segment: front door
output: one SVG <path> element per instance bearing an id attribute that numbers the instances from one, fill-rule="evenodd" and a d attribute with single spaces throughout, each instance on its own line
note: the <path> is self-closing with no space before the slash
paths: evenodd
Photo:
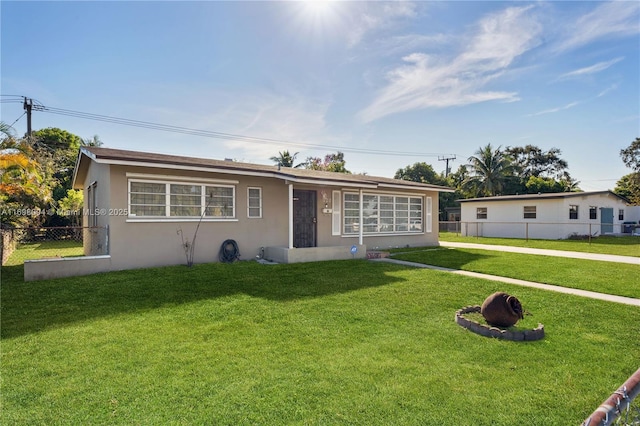
<path id="1" fill-rule="evenodd" d="M 316 200 L 317 198 L 316 191 L 302 190 L 294 190 L 293 193 L 294 200 L 293 209 L 293 223 L 294 231 L 293 242 L 295 248 L 316 247 L 316 227 L 317 223 L 316 208 Z"/>
<path id="2" fill-rule="evenodd" d="M 613 208 L 601 208 L 601 233 L 604 234 L 609 233 L 613 233 Z"/>

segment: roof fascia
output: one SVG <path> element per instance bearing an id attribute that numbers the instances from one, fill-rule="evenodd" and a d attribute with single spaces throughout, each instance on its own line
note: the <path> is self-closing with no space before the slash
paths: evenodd
<path id="1" fill-rule="evenodd" d="M 414 190 L 423 191 L 427 190 L 429 191 L 444 192 L 448 192 L 452 193 L 456 191 L 448 188 L 440 187 L 429 187 L 405 185 L 397 184 L 383 183 L 379 183 L 378 186 L 387 188 L 407 190 Z"/>

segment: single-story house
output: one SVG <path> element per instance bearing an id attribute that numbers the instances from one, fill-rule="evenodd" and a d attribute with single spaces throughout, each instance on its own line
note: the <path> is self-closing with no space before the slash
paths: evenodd
<path id="1" fill-rule="evenodd" d="M 374 176 L 339 173 L 179 156 L 96 147 L 83 147 L 80 151 L 73 178 L 73 188 L 84 190 L 85 226 L 108 227 L 108 241 L 92 242 L 97 234 L 86 232 L 84 243 L 85 256 L 99 255 L 94 249 L 108 243 L 108 255 L 98 256 L 101 270 L 116 270 L 186 263 L 184 241 L 192 241 L 198 228 L 193 263 L 215 262 L 225 240 L 235 240 L 242 259 L 262 258 L 282 263 L 336 259 L 365 258 L 367 249 L 407 246 L 438 246 L 438 193 L 454 191 L 446 187 Z"/>
<path id="2" fill-rule="evenodd" d="M 468 199 L 461 199 L 461 234 L 467 236 L 545 239 L 564 239 L 574 236 L 632 233 L 640 217 L 638 208 L 630 205 L 629 201 L 611 191 L 596 191 L 592 192 L 575 192 L 511 195 Z"/>

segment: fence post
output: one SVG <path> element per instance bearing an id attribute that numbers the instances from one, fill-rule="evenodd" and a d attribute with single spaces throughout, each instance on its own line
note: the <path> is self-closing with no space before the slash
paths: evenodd
<path id="1" fill-rule="evenodd" d="M 592 225 L 593 224 L 589 223 L 589 238 L 588 236 L 589 246 L 591 243 L 592 229 Z"/>
<path id="2" fill-rule="evenodd" d="M 525 238 L 528 243 L 529 236 L 528 238 L 528 233 L 529 223 L 527 222 L 525 222 Z"/>

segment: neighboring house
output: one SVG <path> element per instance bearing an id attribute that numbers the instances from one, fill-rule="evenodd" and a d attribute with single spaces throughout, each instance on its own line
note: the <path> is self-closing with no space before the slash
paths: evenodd
<path id="1" fill-rule="evenodd" d="M 459 200 L 461 204 L 461 234 L 469 236 L 545 239 L 563 239 L 573 236 L 631 233 L 634 228 L 629 222 L 639 223 L 638 210 L 630 205 L 626 199 L 610 191 L 597 191 L 595 192 L 579 192 L 532 194 L 499 196 Z"/>
<path id="2" fill-rule="evenodd" d="M 367 249 L 407 246 L 438 246 L 438 192 L 452 192 L 450 188 L 388 178 L 272 166 L 93 147 L 82 147 L 74 173 L 73 188 L 84 190 L 85 224 L 108 228 L 108 258 L 102 257 L 103 269 L 116 270 L 186 263 L 181 236 L 191 241 L 202 216 L 195 247 L 195 263 L 216 262 L 222 243 L 228 239 L 236 240 L 242 259 L 254 259 L 258 256 L 281 263 L 335 259 L 365 258 Z M 86 257 L 93 255 L 92 234 L 87 232 L 84 244 Z"/>

